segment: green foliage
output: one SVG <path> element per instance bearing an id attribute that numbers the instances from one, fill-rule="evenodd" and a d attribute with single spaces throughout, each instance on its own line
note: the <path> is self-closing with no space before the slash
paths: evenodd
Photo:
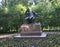
<path id="1" fill-rule="evenodd" d="M 60 22 L 59 19 L 60 19 L 60 6 L 59 6 L 60 3 L 59 1 L 54 1 L 54 2 L 53 1 L 50 2 L 49 0 L 48 2 L 44 1 L 43 2 L 37 4 L 36 6 L 31 7 L 35 12 L 40 13 L 40 17 L 38 18 L 40 22 L 42 23 L 42 26 L 48 26 L 49 25 L 49 26 L 59 26 Z M 53 2 L 53 3 L 52 2 Z M 55 24 L 56 23 L 56 24 Z"/>
<path id="2" fill-rule="evenodd" d="M 55 26 L 60 26 L 60 1 L 58 0 L 35 0 L 33 1 L 37 4 L 35 6 L 31 6 L 32 4 L 32 0 L 4 0 L 6 1 L 2 1 L 2 6 L 0 6 L 0 31 L 3 32 L 10 32 L 10 31 L 14 32 L 17 31 L 21 24 L 25 23 L 24 17 L 25 17 L 24 13 L 25 13 L 27 7 L 29 7 L 35 12 L 39 14 L 39 16 L 36 16 L 35 22 L 41 22 L 42 26 L 42 27 Z M 13 29 L 15 31 L 12 31 Z M 2 28 L 2 29 L 1 30 L 1 28 Z"/>
<path id="3" fill-rule="evenodd" d="M 15 5 L 10 7 L 11 6 L 7 6 L 3 8 L 0 10 L 1 11 L 0 15 L 1 13 L 0 18 L 0 28 L 2 27 L 4 29 L 0 29 L 0 33 L 1 32 L 17 32 L 18 30 L 18 29 L 23 22 L 23 15 L 25 11 L 26 7 L 21 4 L 19 4 Z"/>

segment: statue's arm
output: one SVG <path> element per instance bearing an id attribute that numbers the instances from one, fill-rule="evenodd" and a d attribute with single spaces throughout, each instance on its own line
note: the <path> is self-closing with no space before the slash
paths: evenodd
<path id="1" fill-rule="evenodd" d="M 39 16 L 41 14 L 34 12 L 33 11 L 34 16 Z"/>

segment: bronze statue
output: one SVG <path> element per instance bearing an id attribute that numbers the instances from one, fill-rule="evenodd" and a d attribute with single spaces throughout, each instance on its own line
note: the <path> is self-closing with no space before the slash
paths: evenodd
<path id="1" fill-rule="evenodd" d="M 34 23 L 35 16 L 38 14 L 34 12 L 28 8 L 27 9 L 25 13 L 26 17 L 25 18 L 28 24 Z"/>

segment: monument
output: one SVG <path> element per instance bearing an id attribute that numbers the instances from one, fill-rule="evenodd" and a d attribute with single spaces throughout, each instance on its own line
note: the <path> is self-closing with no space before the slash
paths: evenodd
<path id="1" fill-rule="evenodd" d="M 25 16 L 27 16 L 23 19 L 27 22 L 26 23 L 21 25 L 20 28 L 21 30 L 20 35 L 14 37 L 23 38 L 32 38 L 30 37 L 34 38 L 41 37 L 46 37 L 46 33 L 43 33 L 41 29 L 41 23 L 40 22 L 36 23 L 35 20 L 36 16 L 38 16 L 38 13 L 33 12 L 31 9 L 27 8 L 26 13 L 25 11 Z M 34 6 L 34 3 L 33 4 Z"/>
<path id="2" fill-rule="evenodd" d="M 42 24 L 34 22 L 35 18 L 35 15 L 39 15 L 28 8 L 27 9 L 25 13 L 26 17 L 25 16 L 26 24 L 22 24 L 21 27 L 21 33 L 20 31 L 21 36 L 40 36 L 42 34 L 41 25 Z"/>

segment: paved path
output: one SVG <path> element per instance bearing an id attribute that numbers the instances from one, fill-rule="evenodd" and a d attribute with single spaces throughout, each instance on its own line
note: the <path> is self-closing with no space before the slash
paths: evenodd
<path id="1" fill-rule="evenodd" d="M 12 34 L 0 34 L 0 38 L 4 38 L 11 37 L 15 35 L 18 35 L 20 33 L 16 33 Z"/>
<path id="2" fill-rule="evenodd" d="M 16 33 L 12 34 L 2 34 L 1 33 L 0 38 L 12 37 L 13 36 L 20 35 L 20 33 Z M 45 32 L 43 33 L 52 34 L 60 34 L 60 32 Z"/>

